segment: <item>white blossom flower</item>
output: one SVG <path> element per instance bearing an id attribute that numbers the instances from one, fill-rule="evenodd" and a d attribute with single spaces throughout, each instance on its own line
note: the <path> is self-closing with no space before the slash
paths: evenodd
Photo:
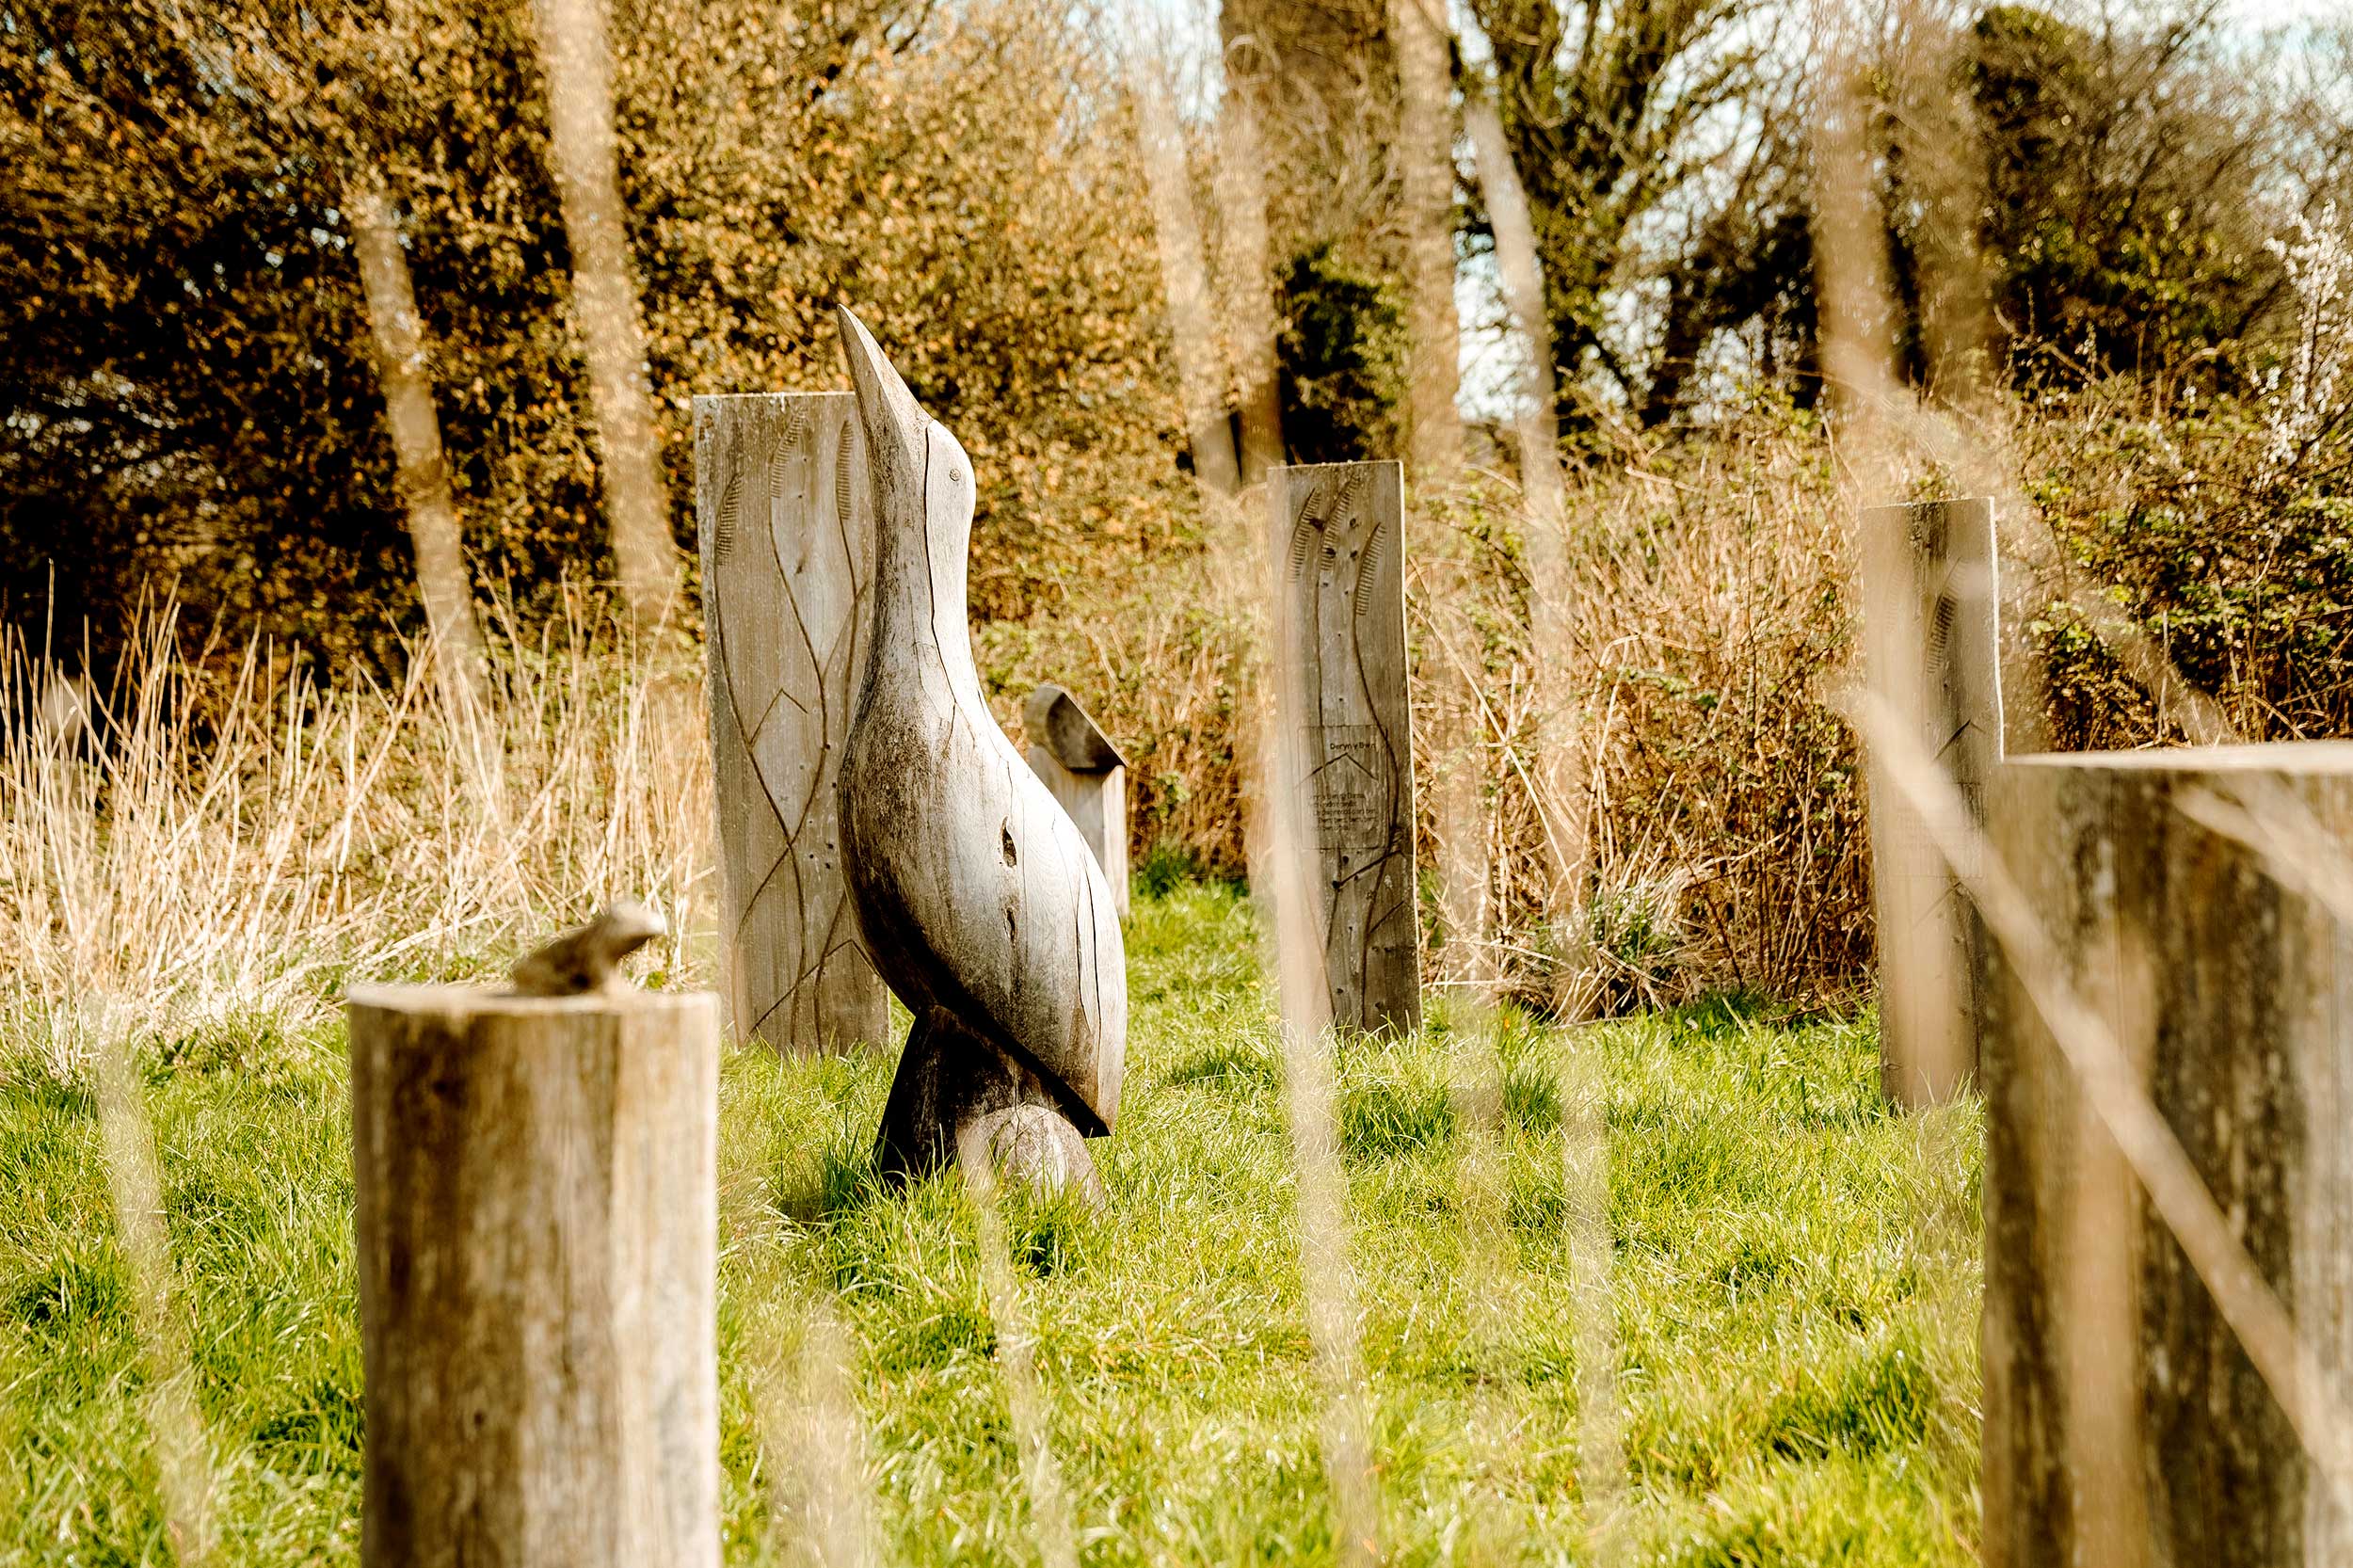
<path id="1" fill-rule="evenodd" d="M 2281 263 L 2298 307 L 2296 336 L 2283 378 L 2280 366 L 2271 367 L 2260 382 L 2264 417 L 2262 473 L 2271 481 L 2286 473 L 2336 418 L 2353 353 L 2353 299 L 2348 299 L 2348 285 L 2353 283 L 2353 252 L 2338 227 L 2335 203 L 2326 206 L 2317 224 L 2298 214 L 2294 238 L 2273 238 L 2265 247 Z"/>

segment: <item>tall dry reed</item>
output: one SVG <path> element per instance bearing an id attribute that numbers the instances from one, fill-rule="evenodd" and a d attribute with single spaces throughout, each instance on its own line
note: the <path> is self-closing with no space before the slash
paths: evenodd
<path id="1" fill-rule="evenodd" d="M 633 650 L 602 606 L 578 600 L 533 634 L 500 621 L 480 698 L 452 700 L 414 659 L 402 682 L 324 684 L 301 655 L 257 643 L 236 650 L 193 642 L 168 609 L 146 617 L 108 687 L 75 690 L 43 648 L 0 646 L 0 930 L 12 960 L 0 979 L 0 1019 L 11 1057 L 73 1075 L 89 1064 L 93 1028 L 135 1048 L 238 1016 L 316 1016 L 349 979 L 459 975 L 485 971 L 618 893 L 649 897 L 672 913 L 674 934 L 655 962 L 672 973 L 690 966 L 691 933 L 704 928 L 712 812 L 701 701 L 688 656 Z"/>

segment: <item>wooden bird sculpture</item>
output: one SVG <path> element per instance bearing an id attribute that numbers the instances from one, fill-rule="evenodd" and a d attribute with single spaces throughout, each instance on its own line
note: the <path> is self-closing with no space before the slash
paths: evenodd
<path id="1" fill-rule="evenodd" d="M 839 776 L 847 875 L 877 968 L 915 1018 L 883 1115 L 875 1155 L 885 1175 L 923 1176 L 978 1145 L 1013 1176 L 1043 1190 L 1069 1186 L 1098 1198 L 1101 1187 L 1080 1138 L 1109 1135 L 1114 1122 L 1123 1074 L 1127 1004 L 1123 941 L 1110 888 L 1076 827 L 996 722 L 983 696 L 967 627 L 967 559 L 976 490 L 970 461 L 954 437 L 922 411 L 864 327 L 846 309 L 836 312 L 863 423 L 877 517 L 872 627 Z"/>

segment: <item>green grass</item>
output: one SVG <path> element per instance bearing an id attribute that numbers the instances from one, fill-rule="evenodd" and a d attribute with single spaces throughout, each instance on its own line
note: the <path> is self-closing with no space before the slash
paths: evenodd
<path id="1" fill-rule="evenodd" d="M 1973 1562 L 1976 1516 L 1977 1119 L 1969 1109 L 1898 1119 L 1879 1103 L 1869 1019 L 1786 1027 L 1721 1005 L 1586 1030 L 1605 1079 L 1622 1428 L 1636 1560 L 1700 1565 Z M 1020 1207 L 1008 1215 L 1058 1452 L 1087 1562 L 1324 1560 L 1333 1556 L 1281 1092 L 1246 904 L 1217 889 L 1188 887 L 1140 904 L 1129 939 L 1134 1022 L 1119 1136 L 1095 1147 L 1112 1198 L 1104 1218 Z M 1501 1130 L 1475 1134 L 1448 1094 L 1449 1056 L 1480 1046 L 1437 1025 L 1414 1041 L 1344 1048 L 1339 1109 L 1387 1546 L 1396 1561 L 1585 1561 L 1562 1152 L 1562 1035 L 1508 1019 Z M 774 1561 L 794 1534 L 760 1416 L 792 1384 L 806 1303 L 825 1291 L 849 1331 L 887 1560 L 900 1563 L 1035 1560 L 968 1198 L 953 1183 L 887 1194 L 864 1179 L 864 1148 L 888 1082 L 885 1060 L 790 1061 L 732 1051 L 723 1078 L 721 1375 L 728 1561 Z M 360 1409 L 341 1032 L 287 1036 L 261 1027 L 177 1042 L 151 1056 L 145 1082 L 213 1460 L 223 1562 L 285 1565 L 356 1561 Z M 129 1288 L 113 1237 L 93 1100 L 12 1051 L 0 1060 L 0 1564 L 166 1563 Z M 1480 1213 L 1498 1216 L 1500 1270 L 1465 1267 Z M 1465 1153 L 1504 1192 L 1465 1204 Z"/>

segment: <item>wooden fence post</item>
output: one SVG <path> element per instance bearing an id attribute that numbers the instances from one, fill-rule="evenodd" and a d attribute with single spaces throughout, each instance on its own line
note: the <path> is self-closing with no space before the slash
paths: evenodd
<path id="1" fill-rule="evenodd" d="M 2207 1189 L 2329 1373 L 2342 1380 L 2353 1354 L 2353 933 L 2295 881 L 2306 856 L 2257 854 L 2232 823 L 2285 804 L 2339 847 L 2353 843 L 2353 746 L 2325 744 L 2040 756 L 2003 763 L 1989 792 L 1989 833 L 2081 997 L 2110 1027 Z M 2122 1568 L 2278 1568 L 2353 1560 L 2353 1524 L 2333 1511 L 2285 1418 L 2089 1103 L 2006 955 L 1989 947 L 1980 967 L 1986 1097 L 1983 1535 L 1988 1568 L 2092 1561 Z"/>
<path id="2" fill-rule="evenodd" d="M 1420 1018 L 1413 760 L 1406 672 L 1402 578 L 1402 467 L 1393 460 L 1271 469 L 1269 489 L 1274 563 L 1279 787 L 1300 792 L 1296 820 L 1314 833 L 1326 977 L 1335 1024 L 1364 1031 L 1415 1029 Z"/>
<path id="3" fill-rule="evenodd" d="M 1024 726 L 1031 740 L 1026 758 L 1079 829 L 1109 883 L 1117 915 L 1124 920 L 1129 913 L 1128 842 L 1125 759 L 1081 704 L 1063 688 L 1049 683 L 1038 685 L 1025 704 Z"/>
<path id="4" fill-rule="evenodd" d="M 696 481 L 721 878 L 721 953 L 734 1033 L 801 1052 L 886 1040 L 888 999 L 861 931 L 842 864 L 838 791 L 840 766 L 872 618 L 873 509 L 855 396 L 846 392 L 696 397 Z"/>
<path id="5" fill-rule="evenodd" d="M 715 1338 L 717 1007 L 712 995 L 613 992 L 548 1000 L 455 986 L 355 987 L 348 999 L 359 1270 L 366 1404 L 362 1563 L 375 1568 L 717 1568 L 720 1521 Z"/>
<path id="6" fill-rule="evenodd" d="M 1897 712 L 1918 715 L 1921 742 L 1954 778 L 1964 799 L 1982 821 L 1982 794 L 2004 752 L 1998 629 L 1998 562 L 1991 501 L 1976 499 L 1866 508 L 1862 517 L 1867 677 L 1874 691 Z M 1868 796 L 1880 971 L 1882 1090 L 1895 1103 L 1915 1108 L 1947 1101 L 1976 1076 L 1979 1051 L 1972 980 L 1980 938 L 1967 898 L 1898 792 L 1885 785 L 1873 765 Z"/>

